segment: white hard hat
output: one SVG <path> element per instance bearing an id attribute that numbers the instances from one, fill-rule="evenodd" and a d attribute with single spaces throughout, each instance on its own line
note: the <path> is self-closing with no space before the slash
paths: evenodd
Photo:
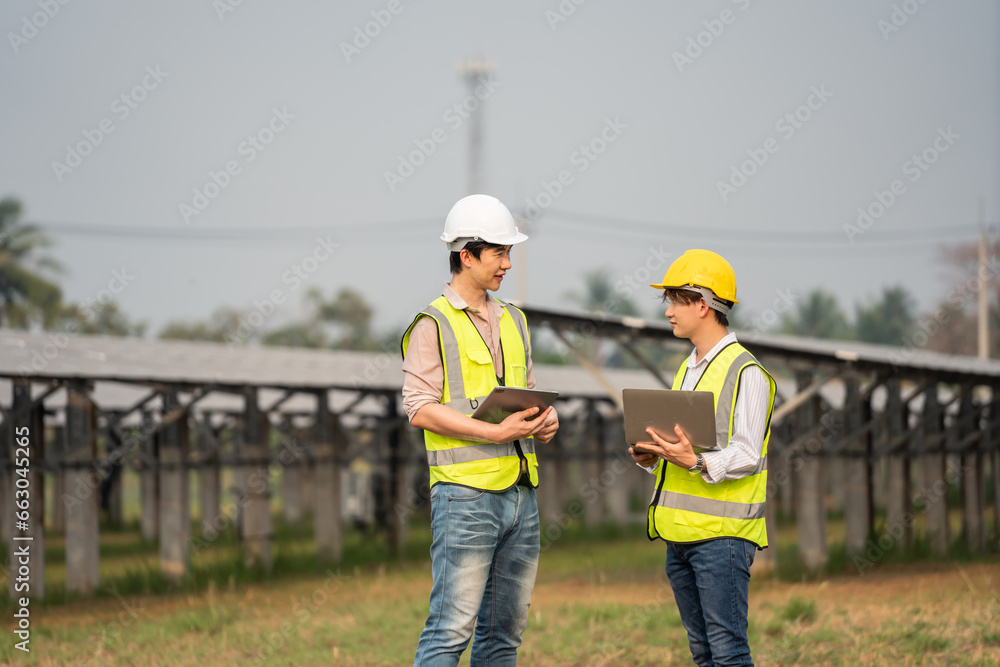
<path id="1" fill-rule="evenodd" d="M 444 230 L 439 239 L 446 242 L 450 251 L 459 252 L 468 242 L 477 240 L 499 245 L 512 245 L 527 240 L 527 235 L 519 232 L 513 217 L 507 207 L 497 199 L 491 196 L 480 194 L 474 194 L 463 198 L 453 206 L 446 219 Z"/>

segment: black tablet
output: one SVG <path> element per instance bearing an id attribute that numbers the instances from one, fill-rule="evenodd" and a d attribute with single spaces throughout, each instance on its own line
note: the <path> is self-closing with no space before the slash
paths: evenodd
<path id="1" fill-rule="evenodd" d="M 532 419 L 537 418 L 555 401 L 559 394 L 554 391 L 498 386 L 484 399 L 480 403 L 471 416 L 476 419 L 490 423 L 501 423 L 508 415 L 533 407 L 538 407 L 539 411 Z"/>

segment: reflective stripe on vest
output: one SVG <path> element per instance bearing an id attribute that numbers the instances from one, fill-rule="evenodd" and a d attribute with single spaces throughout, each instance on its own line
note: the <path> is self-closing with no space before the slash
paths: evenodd
<path id="1" fill-rule="evenodd" d="M 414 321 L 403 336 L 402 345 L 404 357 L 413 327 L 421 316 L 427 316 L 436 321 L 444 375 L 442 403 L 468 416 L 498 383 L 491 353 L 468 313 L 454 308 L 443 295 L 430 304 Z M 506 443 L 471 442 L 424 431 L 431 486 L 439 481 L 458 484 L 491 491 L 502 490 L 514 484 L 520 475 L 522 459 L 526 461 L 531 483 L 537 486 L 537 463 L 533 437 Z M 504 366 L 504 385 L 525 388 L 529 343 L 526 320 L 520 309 L 502 303 L 504 311 L 499 320 L 501 352 Z"/>
<path id="2" fill-rule="evenodd" d="M 534 438 L 519 443 L 511 442 L 496 444 L 492 443 L 480 444 L 473 444 L 441 450 L 427 450 L 427 457 L 430 466 L 439 466 L 478 461 L 505 456 L 517 456 L 517 445 L 520 444 L 524 453 L 534 454 Z"/>
<path id="3" fill-rule="evenodd" d="M 770 384 L 767 424 L 761 456 L 753 472 L 739 479 L 710 484 L 700 476 L 663 460 L 657 471 L 657 483 L 648 513 L 648 532 L 650 539 L 660 538 L 676 542 L 692 542 L 721 537 L 737 537 L 749 540 L 761 547 L 767 546 L 766 529 L 764 521 L 767 471 L 767 449 L 770 433 L 770 418 L 776 390 L 774 381 L 753 356 L 737 343 L 732 343 L 719 352 L 710 362 L 696 385 L 695 389 L 712 391 L 715 397 L 717 442 L 720 448 L 727 447 L 732 434 L 734 408 L 742 372 L 751 365 L 759 367 Z M 675 377 L 673 389 L 681 388 L 687 369 L 685 360 Z"/>

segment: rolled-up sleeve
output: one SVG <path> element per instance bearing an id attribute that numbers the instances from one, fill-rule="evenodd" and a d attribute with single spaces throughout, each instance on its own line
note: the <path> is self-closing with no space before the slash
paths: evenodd
<path id="1" fill-rule="evenodd" d="M 431 317 L 422 317 L 414 326 L 411 332 L 409 344 L 403 362 L 404 382 L 402 392 L 404 410 L 411 421 L 419 409 L 429 403 L 440 403 L 443 395 L 444 374 L 436 322 Z"/>

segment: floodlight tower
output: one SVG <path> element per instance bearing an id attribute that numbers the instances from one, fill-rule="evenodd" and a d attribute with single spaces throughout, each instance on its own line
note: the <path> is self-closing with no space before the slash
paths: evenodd
<path id="1" fill-rule="evenodd" d="M 469 96 L 463 106 L 469 113 L 469 146 L 467 172 L 467 194 L 475 194 L 482 192 L 482 107 L 484 100 L 475 94 L 482 78 L 488 76 L 495 71 L 493 60 L 479 56 L 473 56 L 460 61 L 457 65 L 457 71 L 466 84 Z"/>

